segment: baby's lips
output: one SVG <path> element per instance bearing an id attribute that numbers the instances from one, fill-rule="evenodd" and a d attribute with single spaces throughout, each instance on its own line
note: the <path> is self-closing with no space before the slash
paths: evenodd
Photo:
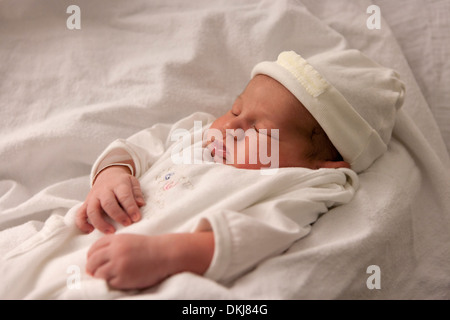
<path id="1" fill-rule="evenodd" d="M 226 147 L 220 140 L 214 140 L 210 145 L 212 149 L 211 150 L 211 154 L 214 158 L 214 156 L 218 156 L 225 159 L 227 154 Z"/>

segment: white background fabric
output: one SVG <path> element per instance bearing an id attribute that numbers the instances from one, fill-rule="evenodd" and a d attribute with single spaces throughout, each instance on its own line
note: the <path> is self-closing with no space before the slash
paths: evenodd
<path id="1" fill-rule="evenodd" d="M 205 111 L 218 115 L 228 108 L 247 83 L 252 67 L 259 61 L 274 60 L 280 51 L 294 50 L 306 57 L 324 50 L 346 47 L 359 49 L 381 64 L 396 69 L 405 81 L 407 90 L 404 107 L 387 154 L 360 176 L 361 187 L 351 204 L 334 209 L 317 221 L 310 235 L 297 243 L 284 255 L 267 261 L 229 286 L 223 286 L 204 278 L 183 273 L 131 298 L 323 298 L 327 299 L 348 298 L 366 299 L 399 298 L 449 298 L 450 239 L 449 160 L 444 141 L 448 142 L 448 90 L 445 86 L 448 75 L 448 1 L 377 1 L 381 10 L 381 30 L 369 30 L 366 25 L 368 1 L 268 1 L 261 0 L 235 1 L 77 1 L 81 11 L 81 30 L 69 30 L 66 26 L 68 1 L 5 0 L 0 2 L 0 175 L 0 231 L 32 220 L 31 229 L 39 229 L 40 223 L 52 213 L 62 213 L 84 199 L 89 187 L 89 171 L 96 157 L 115 138 L 125 138 L 142 129 L 160 122 L 171 123 L 195 111 Z M 371 291 L 366 285 L 369 265 L 379 265 L 381 272 L 381 289 Z"/>

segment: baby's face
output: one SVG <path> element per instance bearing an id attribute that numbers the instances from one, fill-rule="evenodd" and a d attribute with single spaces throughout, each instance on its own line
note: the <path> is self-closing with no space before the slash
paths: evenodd
<path id="1" fill-rule="evenodd" d="M 318 125 L 316 121 L 306 109 L 285 87 L 275 80 L 265 75 L 257 75 L 250 81 L 245 89 L 235 101 L 230 110 L 213 122 L 207 134 L 207 145 L 215 161 L 225 163 L 239 168 L 254 169 L 259 169 L 267 167 L 298 167 L 317 168 L 317 163 L 309 155 L 314 151 L 311 138 L 314 128 Z"/>

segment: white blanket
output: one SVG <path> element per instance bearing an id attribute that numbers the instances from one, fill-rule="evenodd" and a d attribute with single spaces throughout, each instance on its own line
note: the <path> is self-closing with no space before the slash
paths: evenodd
<path id="1" fill-rule="evenodd" d="M 125 138 L 138 131 L 159 122 L 172 123 L 195 111 L 204 111 L 217 115 L 226 110 L 248 81 L 251 68 L 260 60 L 274 60 L 281 50 L 294 50 L 306 57 L 321 51 L 350 47 L 359 49 L 383 65 L 396 69 L 406 82 L 407 94 L 388 152 L 360 176 L 360 188 L 351 204 L 333 209 L 317 221 L 309 234 L 283 255 L 268 260 L 230 285 L 225 286 L 190 274 L 180 274 L 151 289 L 130 294 L 129 298 L 158 299 L 286 298 L 323 299 L 381 299 L 450 298 L 450 161 L 440 132 L 416 79 L 381 10 L 381 29 L 369 29 L 367 25 L 369 1 L 262 1 L 143 1 L 77 1 L 80 11 L 81 29 L 68 30 L 67 21 L 73 13 L 66 13 L 67 3 L 59 1 L 6 0 L 0 3 L 0 201 L 0 235 L 11 242 L 24 241 L 42 227 L 42 222 L 53 213 L 63 215 L 72 207 L 82 201 L 88 192 L 90 167 L 103 149 L 116 138 Z M 28 232 L 18 233 L 9 228 L 25 224 Z M 34 267 L 30 266 L 23 271 L 32 273 Z M 9 249 L 0 247 L 0 255 Z M 370 286 L 379 283 L 381 288 Z"/>

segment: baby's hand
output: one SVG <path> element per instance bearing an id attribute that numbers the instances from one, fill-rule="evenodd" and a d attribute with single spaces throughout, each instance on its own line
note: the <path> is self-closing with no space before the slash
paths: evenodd
<path id="1" fill-rule="evenodd" d="M 106 235 L 93 244 L 88 252 L 86 268 L 87 273 L 95 277 L 104 279 L 111 287 L 119 289 L 141 289 L 151 286 L 160 282 L 170 275 L 170 270 L 168 267 L 169 259 L 167 256 L 167 249 L 164 236 L 149 236 L 130 234 L 117 234 L 113 235 Z"/>
<path id="2" fill-rule="evenodd" d="M 87 273 L 95 277 L 103 279 L 112 287 L 118 289 L 141 289 L 155 285 L 170 276 L 182 272 L 189 272 L 202 275 L 206 272 L 212 260 L 214 252 L 214 235 L 212 231 L 165 234 L 152 236 L 129 234 L 121 234 L 107 235 L 96 241 L 88 251 L 86 269 Z"/>
<path id="3" fill-rule="evenodd" d="M 125 226 L 140 220 L 141 214 L 139 207 L 145 205 L 145 203 L 138 179 L 130 174 L 129 169 L 123 166 L 113 166 L 103 170 L 97 177 L 85 201 L 76 213 L 76 224 L 81 231 L 88 233 L 92 231 L 96 228 L 105 233 L 115 233 L 115 227 L 105 220 L 105 215 L 110 217 L 113 220 Z"/>

